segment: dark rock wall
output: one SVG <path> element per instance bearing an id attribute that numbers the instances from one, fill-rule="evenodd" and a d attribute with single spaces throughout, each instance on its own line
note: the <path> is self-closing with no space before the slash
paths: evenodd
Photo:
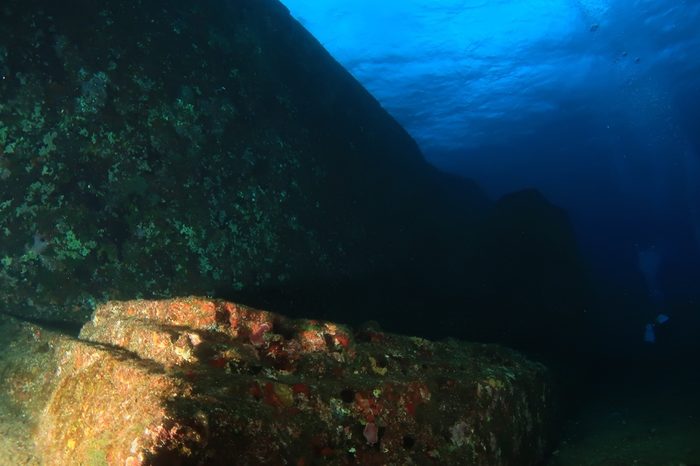
<path id="1" fill-rule="evenodd" d="M 532 337 L 489 327 L 527 312 L 533 327 L 555 326 L 580 310 L 583 296 L 571 230 L 561 215 L 533 225 L 528 212 L 556 210 L 532 195 L 509 208 L 508 200 L 493 207 L 473 182 L 442 174 L 426 164 L 413 140 L 341 66 L 273 0 L 187 1 L 86 1 L 64 2 L 7 0 L 0 8 L 0 302 L 8 312 L 44 319 L 84 322 L 96 303 L 109 299 L 205 294 L 242 301 L 294 315 L 316 316 L 355 324 L 373 318 L 394 331 L 526 342 Z M 563 290 L 556 308 L 540 309 L 541 299 L 552 289 Z M 533 240 L 525 245 L 517 241 L 523 228 Z"/>
<path id="2" fill-rule="evenodd" d="M 574 346 L 578 343 L 591 346 L 589 340 L 581 342 L 570 341 L 572 337 L 589 339 L 592 309 L 588 291 L 590 278 L 584 273 L 568 217 L 564 211 L 551 204 L 536 190 L 525 190 L 505 196 L 496 203 L 481 229 L 483 249 L 489 254 L 479 256 L 478 261 L 483 278 L 482 299 L 494 309 L 510 309 L 507 323 L 498 317 L 500 313 L 487 313 L 484 324 L 493 328 L 494 335 L 517 346 L 544 349 L 548 347 Z"/>

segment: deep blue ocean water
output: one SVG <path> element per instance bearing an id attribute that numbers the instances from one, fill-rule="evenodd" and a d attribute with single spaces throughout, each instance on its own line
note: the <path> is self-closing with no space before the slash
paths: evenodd
<path id="1" fill-rule="evenodd" d="M 475 179 L 492 198 L 527 187 L 537 188 L 552 202 L 568 211 L 584 259 L 598 290 L 599 331 L 590 344 L 603 352 L 591 357 L 597 372 L 567 401 L 572 408 L 560 444 L 548 464 L 557 466 L 616 464 L 675 465 L 695 464 L 700 456 L 697 439 L 700 431 L 698 405 L 700 338 L 700 1 L 655 0 L 370 0 L 282 0 L 294 16 L 346 67 L 415 138 L 428 161 L 444 170 Z"/>
<path id="2" fill-rule="evenodd" d="M 653 0 L 388 0 L 381 2 L 366 0 L 284 0 L 285 5 L 415 138 L 429 161 L 440 168 L 475 179 L 493 198 L 526 187 L 535 187 L 570 214 L 584 258 L 602 287 L 631 299 L 623 302 L 610 300 L 608 312 L 619 327 L 628 325 L 629 333 L 618 336 L 621 344 L 644 340 L 644 329 L 660 312 L 671 316 L 667 324 L 655 326 L 656 345 L 680 351 L 700 339 L 700 90 L 700 2 Z"/>

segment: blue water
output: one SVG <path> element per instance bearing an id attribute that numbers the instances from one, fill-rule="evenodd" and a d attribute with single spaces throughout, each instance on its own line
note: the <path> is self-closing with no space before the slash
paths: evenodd
<path id="1" fill-rule="evenodd" d="M 600 285 L 623 298 L 610 302 L 611 320 L 629 322 L 629 338 L 644 339 L 645 326 L 661 311 L 672 316 L 667 327 L 658 329 L 656 343 L 699 339 L 700 335 L 700 52 L 700 1 L 602 0 L 353 0 L 284 0 L 291 12 L 382 104 L 416 139 L 428 160 L 440 168 L 475 179 L 493 198 L 524 187 L 535 187 L 569 212 L 582 252 Z"/>

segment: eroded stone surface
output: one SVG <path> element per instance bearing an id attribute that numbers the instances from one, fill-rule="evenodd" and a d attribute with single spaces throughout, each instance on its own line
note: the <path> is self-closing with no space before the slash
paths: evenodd
<path id="1" fill-rule="evenodd" d="M 59 351 L 61 374 L 41 419 L 36 439 L 46 464 L 317 464 L 531 464 L 543 458 L 549 441 L 552 401 L 546 368 L 502 347 L 458 342 L 436 342 L 384 333 L 370 328 L 354 332 L 341 325 L 313 320 L 291 320 L 279 315 L 223 301 L 191 298 L 174 300 L 111 302 L 99 307 L 77 340 L 64 340 Z"/>

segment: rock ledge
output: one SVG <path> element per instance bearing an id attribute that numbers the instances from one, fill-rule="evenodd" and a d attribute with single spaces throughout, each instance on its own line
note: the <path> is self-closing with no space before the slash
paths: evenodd
<path id="1" fill-rule="evenodd" d="M 99 307 L 77 340 L 45 331 L 31 337 L 33 349 L 24 353 L 29 361 L 33 350 L 42 347 L 47 376 L 36 387 L 33 405 L 14 400 L 37 427 L 34 440 L 44 464 L 186 465 L 215 464 L 428 464 L 533 465 L 544 458 L 550 441 L 553 404 L 546 368 L 499 346 L 453 342 L 436 342 L 384 333 L 369 326 L 354 332 L 342 325 L 314 320 L 293 319 L 229 302 L 190 297 L 174 300 L 110 302 Z M 8 371 L 8 388 L 22 373 L 16 359 Z M 20 324 L 18 334 L 35 332 L 34 326 Z"/>

